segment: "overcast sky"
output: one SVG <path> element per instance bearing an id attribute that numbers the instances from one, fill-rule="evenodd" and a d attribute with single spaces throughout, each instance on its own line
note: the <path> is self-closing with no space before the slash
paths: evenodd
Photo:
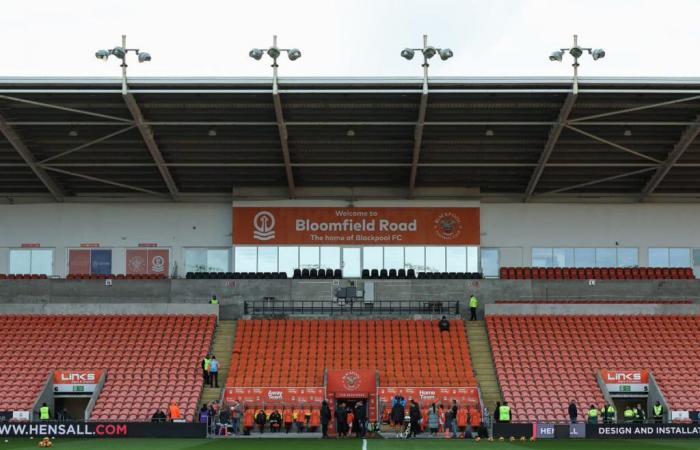
<path id="1" fill-rule="evenodd" d="M 279 34 L 280 46 L 301 48 L 301 60 L 281 62 L 281 76 L 419 76 L 421 64 L 416 60 L 408 62 L 398 56 L 401 49 L 407 46 L 418 47 L 425 32 L 433 46 L 452 48 L 456 57 L 444 63 L 437 58 L 431 66 L 431 76 L 481 76 L 570 75 L 570 63 L 550 63 L 547 57 L 554 48 L 570 46 L 573 34 L 578 32 L 582 46 L 605 48 L 607 57 L 594 63 L 589 57 L 582 64 L 581 75 L 612 76 L 700 76 L 700 57 L 695 53 L 700 46 L 700 0 L 582 0 L 343 0 L 188 0 L 0 0 L 0 77 L 24 75 L 41 76 L 83 75 L 116 76 L 119 72 L 116 62 L 101 63 L 93 57 L 96 49 L 118 45 L 122 34 L 128 34 L 128 44 L 151 52 L 154 61 L 146 64 L 131 64 L 130 76 L 269 76 L 269 61 L 256 61 L 246 56 L 251 47 L 270 45 L 272 33 Z"/>

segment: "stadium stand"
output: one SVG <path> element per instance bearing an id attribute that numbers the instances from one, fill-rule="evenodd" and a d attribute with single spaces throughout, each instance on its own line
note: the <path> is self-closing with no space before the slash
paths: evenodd
<path id="1" fill-rule="evenodd" d="M 496 300 L 495 304 L 601 304 L 603 305 L 618 304 L 693 304 L 692 300 L 672 300 L 667 299 L 649 300 L 627 299 L 600 300 L 594 299 L 567 299 L 563 300 Z"/>
<path id="2" fill-rule="evenodd" d="M 700 387 L 695 380 L 700 366 L 700 316 L 548 316 L 488 316 L 487 320 L 496 368 L 504 398 L 513 408 L 515 421 L 566 421 L 568 401 L 575 399 L 579 405 L 603 404 L 604 400 L 595 376 L 597 369 L 630 370 L 651 370 L 673 410 L 700 410 Z"/>
<path id="3" fill-rule="evenodd" d="M 286 279 L 287 276 L 286 272 L 187 272 L 186 279 Z"/>
<path id="4" fill-rule="evenodd" d="M 451 321 L 450 331 L 441 333 L 435 321 L 419 320 L 244 320 L 238 322 L 227 386 L 253 387 L 258 386 L 284 387 L 323 386 L 324 369 L 379 369 L 382 386 L 477 386 L 471 363 L 464 322 L 460 320 Z"/>
<path id="5" fill-rule="evenodd" d="M 163 274 L 70 274 L 66 276 L 66 279 L 87 279 L 96 280 L 94 279 L 102 280 L 106 279 L 129 280 L 139 279 L 144 280 L 156 280 L 167 279 L 167 275 Z"/>
<path id="6" fill-rule="evenodd" d="M 652 279 L 695 279 L 692 268 L 658 268 L 646 267 L 624 268 L 589 268 L 575 268 L 565 267 L 559 268 L 525 267 L 501 267 L 499 273 L 501 279 L 578 279 L 582 280 L 595 279 L 608 279 L 629 280 Z"/>
<path id="7" fill-rule="evenodd" d="M 41 279 L 47 279 L 47 275 L 43 274 L 0 274 L 0 280 L 20 280 Z"/>
<path id="8" fill-rule="evenodd" d="M 343 274 L 341 269 L 314 269 L 316 268 L 308 269 L 300 269 L 298 268 L 293 270 L 293 279 L 343 279 Z"/>
<path id="9" fill-rule="evenodd" d="M 362 272 L 362 278 L 365 279 L 446 279 L 479 279 L 483 278 L 481 273 L 475 272 L 420 272 L 416 273 L 414 269 L 364 269 Z"/>
<path id="10" fill-rule="evenodd" d="M 107 370 L 107 380 L 92 413 L 91 420 L 148 421 L 157 407 L 164 407 L 172 400 L 177 401 L 188 422 L 192 420 L 202 388 L 202 379 L 198 360 L 209 350 L 216 322 L 216 316 L 194 315 L 2 315 L 0 319 L 0 327 L 3 331 L 3 340 L 13 344 L 0 347 L 0 410 L 30 410 L 50 373 L 56 370 Z"/>

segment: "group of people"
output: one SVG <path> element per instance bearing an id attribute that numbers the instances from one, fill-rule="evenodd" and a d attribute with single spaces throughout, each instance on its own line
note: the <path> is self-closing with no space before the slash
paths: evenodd
<path id="1" fill-rule="evenodd" d="M 483 426 L 483 420 L 482 415 L 478 408 L 460 407 L 455 399 L 447 409 L 443 404 L 432 403 L 427 409 L 422 410 L 419 404 L 413 399 L 406 400 L 403 396 L 397 395 L 392 400 L 392 404 L 388 419 L 397 437 L 404 437 L 408 438 L 415 437 L 422 432 L 429 432 L 433 437 L 437 437 L 439 433 L 445 433 L 445 437 L 457 438 L 462 437 L 471 437 L 471 432 L 480 430 Z M 405 410 L 408 405 L 408 411 Z"/>
<path id="2" fill-rule="evenodd" d="M 180 421 L 184 419 L 181 411 L 176 401 L 172 400 L 166 409 L 167 413 L 160 408 L 158 408 L 151 418 L 151 422 L 169 422 Z"/>
<path id="3" fill-rule="evenodd" d="M 267 429 L 273 433 L 285 432 L 290 433 L 295 428 L 297 433 L 308 432 L 314 432 L 321 428 L 323 437 L 327 437 L 328 424 L 331 418 L 331 413 L 327 403 L 324 400 L 320 409 L 316 408 L 296 408 L 284 407 L 280 410 L 279 408 L 255 409 L 257 408 L 246 407 L 243 412 L 243 433 L 249 436 L 255 427 L 261 435 Z"/>
<path id="4" fill-rule="evenodd" d="M 348 437 L 354 433 L 356 437 L 361 438 L 365 437 L 367 430 L 367 408 L 361 400 L 355 403 L 354 407 L 348 405 L 344 402 L 340 403 L 335 411 L 336 427 L 338 437 Z"/>
<path id="5" fill-rule="evenodd" d="M 214 388 L 214 387 L 218 388 L 218 375 L 220 366 L 218 361 L 215 355 L 206 354 L 203 358 L 201 362 L 201 367 L 203 376 L 204 384 Z"/>
<path id="6" fill-rule="evenodd" d="M 614 406 L 606 402 L 603 407 L 599 409 L 593 404 L 590 405 L 585 415 L 587 423 L 596 424 L 602 419 L 602 423 L 616 423 L 616 411 Z M 623 412 L 623 421 L 626 423 L 643 423 L 647 420 L 647 415 L 645 410 L 639 402 L 634 408 L 628 403 Z M 658 400 L 652 409 L 654 423 L 662 423 L 664 418 L 664 408 Z M 569 416 L 572 423 L 577 423 L 578 417 L 578 409 L 575 401 L 573 399 L 569 405 Z"/>

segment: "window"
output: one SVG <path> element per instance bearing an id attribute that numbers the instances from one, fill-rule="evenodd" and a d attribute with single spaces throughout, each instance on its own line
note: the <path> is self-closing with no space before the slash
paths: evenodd
<path id="1" fill-rule="evenodd" d="M 426 257 L 425 272 L 445 272 L 445 247 L 426 247 Z"/>
<path id="2" fill-rule="evenodd" d="M 286 247 L 279 247 L 278 260 L 278 270 L 281 272 L 285 272 L 289 277 L 293 276 L 294 269 L 299 268 L 299 247 L 293 246 Z"/>
<path id="3" fill-rule="evenodd" d="M 446 249 L 446 272 L 467 272 L 467 248 L 458 246 L 447 246 Z"/>
<path id="4" fill-rule="evenodd" d="M 634 267 L 638 265 L 638 248 L 620 248 L 613 247 L 609 248 L 532 248 L 532 267 Z"/>
<path id="5" fill-rule="evenodd" d="M 467 249 L 467 264 L 468 262 L 467 268 L 468 272 L 472 272 L 475 273 L 480 271 L 479 266 L 479 248 L 475 246 L 468 246 Z"/>
<path id="6" fill-rule="evenodd" d="M 384 267 L 383 262 L 383 247 L 363 247 L 363 269 L 369 269 L 367 270 L 377 269 L 381 269 Z"/>
<path id="7" fill-rule="evenodd" d="M 412 269 L 417 272 L 424 271 L 425 267 L 425 248 L 421 246 L 422 247 L 405 247 L 405 269 Z"/>
<path id="8" fill-rule="evenodd" d="M 616 248 L 596 248 L 596 267 L 615 267 L 617 264 L 616 259 Z"/>
<path id="9" fill-rule="evenodd" d="M 75 274 L 107 275 L 112 273 L 112 249 L 69 249 L 68 254 L 68 274 Z"/>
<path id="10" fill-rule="evenodd" d="M 552 261 L 552 267 L 574 267 L 574 248 L 553 248 Z"/>
<path id="11" fill-rule="evenodd" d="M 235 248 L 234 256 L 235 254 L 234 269 L 237 272 L 257 272 L 257 247 L 239 247 L 241 246 Z"/>
<path id="12" fill-rule="evenodd" d="M 319 247 L 300 247 L 300 268 L 304 269 L 308 269 L 319 268 Z"/>
<path id="13" fill-rule="evenodd" d="M 277 272 L 278 264 L 278 247 L 272 246 L 258 246 L 257 265 L 257 272 Z"/>
<path id="14" fill-rule="evenodd" d="M 552 253 L 553 253 L 551 248 L 532 248 L 532 267 L 552 267 Z"/>
<path id="15" fill-rule="evenodd" d="M 638 258 L 638 248 L 617 248 L 617 267 L 636 267 L 639 265 Z"/>
<path id="16" fill-rule="evenodd" d="M 400 269 L 404 267 L 404 247 L 384 247 L 384 269 Z"/>
<path id="17" fill-rule="evenodd" d="M 53 273 L 53 249 L 10 249 L 10 273 L 17 274 L 34 274 L 51 276 Z"/>
<path id="18" fill-rule="evenodd" d="M 591 267 L 595 266 L 595 248 L 574 248 L 574 259 L 575 267 Z"/>
<path id="19" fill-rule="evenodd" d="M 649 266 L 654 267 L 691 267 L 690 252 L 690 248 L 649 248 L 648 254 L 649 256 Z"/>
<path id="20" fill-rule="evenodd" d="M 481 248 L 481 267 L 484 277 L 498 277 L 499 273 L 499 254 L 497 248 Z"/>
<path id="21" fill-rule="evenodd" d="M 185 250 L 185 264 L 186 272 L 229 272 L 229 249 L 223 249 L 189 248 Z"/>
<path id="22" fill-rule="evenodd" d="M 329 268 L 334 269 L 340 268 L 340 254 L 341 252 L 340 247 L 320 247 L 320 267 L 325 269 Z"/>

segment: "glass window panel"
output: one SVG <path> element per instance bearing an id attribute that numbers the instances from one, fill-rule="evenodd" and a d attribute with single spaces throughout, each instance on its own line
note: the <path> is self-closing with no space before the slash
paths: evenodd
<path id="1" fill-rule="evenodd" d="M 669 253 L 668 248 L 649 248 L 648 252 L 649 256 L 649 267 L 669 267 Z"/>
<path id="2" fill-rule="evenodd" d="M 258 249 L 258 255 L 257 272 L 277 272 L 277 252 L 278 248 L 274 246 L 273 247 L 265 246 L 259 246 Z"/>
<path id="3" fill-rule="evenodd" d="M 47 249 L 43 249 L 39 250 L 31 250 L 31 274 L 44 274 L 48 276 L 52 275 L 53 261 L 53 250 Z"/>
<path id="4" fill-rule="evenodd" d="M 408 247 L 405 247 L 405 269 L 412 269 L 416 272 L 424 271 L 425 265 L 425 250 L 423 246 L 417 247 L 412 246 Z"/>
<path id="5" fill-rule="evenodd" d="M 481 248 L 481 266 L 484 277 L 497 277 L 499 274 L 499 254 L 497 248 Z"/>
<path id="6" fill-rule="evenodd" d="M 467 271 L 470 272 L 475 273 L 480 271 L 479 264 L 479 248 L 475 246 L 468 246 L 467 249 L 467 260 L 468 264 L 467 267 Z"/>
<path id="7" fill-rule="evenodd" d="M 213 272 L 229 272 L 229 253 L 228 249 L 208 249 L 207 252 L 207 265 L 208 271 Z"/>
<path id="8" fill-rule="evenodd" d="M 669 267 L 690 267 L 690 248 L 669 248 Z"/>
<path id="9" fill-rule="evenodd" d="M 207 258 L 206 249 L 192 248 L 188 249 L 185 249 L 185 268 L 186 272 L 203 272 L 207 271 Z"/>
<path id="10" fill-rule="evenodd" d="M 363 261 L 363 269 L 369 269 L 367 270 L 378 269 L 383 269 L 383 247 L 363 247 L 363 253 L 362 257 Z"/>
<path id="11" fill-rule="evenodd" d="M 618 267 L 635 267 L 639 265 L 638 258 L 638 248 L 617 248 L 617 263 Z"/>
<path id="12" fill-rule="evenodd" d="M 342 267 L 343 273 L 343 277 L 352 278 L 356 278 L 361 276 L 361 248 L 357 247 L 344 247 L 342 252 L 343 256 L 343 263 Z"/>
<path id="13" fill-rule="evenodd" d="M 300 268 L 305 269 L 319 268 L 319 247 L 300 247 Z"/>
<path id="14" fill-rule="evenodd" d="M 552 248 L 552 263 L 551 267 L 574 267 L 574 248 Z"/>
<path id="15" fill-rule="evenodd" d="M 340 256 L 341 252 L 340 247 L 320 247 L 320 266 L 325 269 L 328 268 L 335 269 L 340 268 Z"/>
<path id="16" fill-rule="evenodd" d="M 384 268 L 389 269 L 400 269 L 404 267 L 404 247 L 396 246 L 390 247 L 384 247 Z"/>
<path id="17" fill-rule="evenodd" d="M 445 272 L 445 247 L 426 247 L 426 272 Z"/>
<path id="18" fill-rule="evenodd" d="M 596 248 L 596 267 L 616 267 L 616 248 Z"/>
<path id="19" fill-rule="evenodd" d="M 289 277 L 293 276 L 294 269 L 299 268 L 299 247 L 294 246 L 286 247 L 279 247 L 279 272 L 286 272 Z"/>
<path id="20" fill-rule="evenodd" d="M 575 263 L 575 267 L 591 267 L 595 266 L 595 248 L 575 248 L 574 253 Z"/>
<path id="21" fill-rule="evenodd" d="M 10 273 L 15 274 L 27 274 L 31 273 L 31 255 L 30 250 L 10 250 Z"/>
<path id="22" fill-rule="evenodd" d="M 447 246 L 446 249 L 446 272 L 467 272 L 467 248 L 460 246 Z"/>
<path id="23" fill-rule="evenodd" d="M 700 266 L 700 249 L 695 248 L 695 249 L 692 250 L 693 264 L 694 267 Z"/>
<path id="24" fill-rule="evenodd" d="M 552 267 L 552 248 L 532 248 L 532 267 Z"/>
<path id="25" fill-rule="evenodd" d="M 257 270 L 256 264 L 257 260 L 257 248 L 252 246 L 246 246 L 242 247 L 235 247 L 234 256 L 235 254 L 234 270 L 237 272 L 256 272 Z"/>

